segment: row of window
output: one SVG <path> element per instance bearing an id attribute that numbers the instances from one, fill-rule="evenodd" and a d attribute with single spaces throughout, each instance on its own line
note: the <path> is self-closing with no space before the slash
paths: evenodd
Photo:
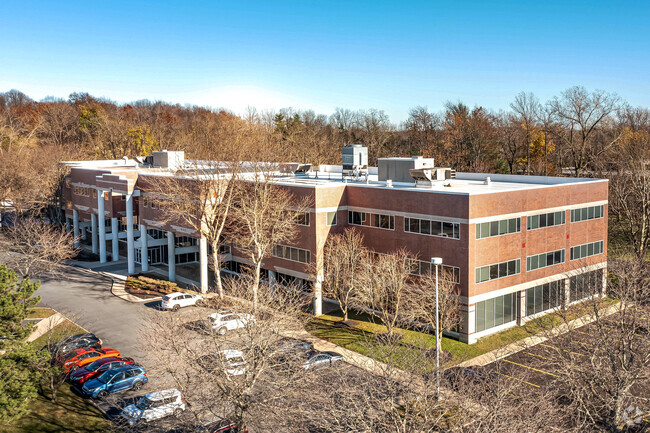
<path id="1" fill-rule="evenodd" d="M 288 260 L 307 264 L 311 262 L 311 251 L 288 246 L 278 245 L 273 248 L 273 256 L 281 258 Z"/>
<path id="2" fill-rule="evenodd" d="M 520 273 L 520 259 L 517 259 L 508 261 L 476 268 L 475 271 L 476 272 L 475 279 L 476 283 L 479 283 L 518 274 Z"/>
<path id="3" fill-rule="evenodd" d="M 90 197 L 91 193 L 91 189 L 92 190 L 93 196 L 96 197 L 96 190 L 93 188 L 78 186 L 74 186 L 73 189 L 73 194 L 83 196 Z"/>
<path id="4" fill-rule="evenodd" d="M 476 239 L 480 239 L 495 236 L 519 232 L 521 231 L 521 222 L 520 218 L 511 218 L 507 219 L 476 224 Z"/>
<path id="5" fill-rule="evenodd" d="M 575 301 L 587 298 L 594 295 L 601 293 L 603 288 L 603 269 L 599 269 L 594 271 L 588 272 L 570 277 L 570 300 Z"/>
<path id="6" fill-rule="evenodd" d="M 378 214 L 354 211 L 348 211 L 348 223 L 351 225 L 362 225 L 391 230 L 395 230 L 395 217 L 391 215 Z"/>
<path id="7" fill-rule="evenodd" d="M 460 268 L 452 266 L 444 265 L 440 265 L 439 273 L 440 279 L 446 279 L 457 284 L 461 283 L 460 282 Z M 423 261 L 418 260 L 412 273 L 415 275 L 422 275 L 435 274 L 435 266 L 431 262 Z"/>
<path id="8" fill-rule="evenodd" d="M 460 239 L 460 224 L 435 220 L 411 218 L 404 217 L 404 232 L 421 234 L 433 236 Z"/>
<path id="9" fill-rule="evenodd" d="M 500 296 L 476 303 L 475 316 L 475 329 L 477 333 L 516 320 L 516 293 L 512 293 L 506 295 Z"/>
<path id="10" fill-rule="evenodd" d="M 604 216 L 604 205 L 597 205 L 599 206 L 594 206 L 571 210 L 571 222 L 577 222 L 594 219 L 601 218 Z"/>
<path id="11" fill-rule="evenodd" d="M 603 253 L 604 243 L 603 241 L 594 242 L 573 247 L 571 247 L 570 252 L 570 260 L 575 260 Z"/>
<path id="12" fill-rule="evenodd" d="M 537 215 L 527 216 L 527 230 L 531 230 L 565 224 L 566 216 L 565 211 L 559 211 Z"/>
<path id="13" fill-rule="evenodd" d="M 539 254 L 527 257 L 527 263 L 526 270 L 530 271 L 562 263 L 564 263 L 565 259 L 565 250 L 561 249 L 556 251 L 544 253 Z"/>
<path id="14" fill-rule="evenodd" d="M 564 280 L 559 280 L 549 283 L 526 289 L 526 315 L 528 316 L 545 311 L 553 308 L 557 308 L 565 302 L 565 293 Z"/>

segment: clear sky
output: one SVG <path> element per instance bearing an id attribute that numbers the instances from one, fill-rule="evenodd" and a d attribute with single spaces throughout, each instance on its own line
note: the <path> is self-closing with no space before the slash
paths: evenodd
<path id="1" fill-rule="evenodd" d="M 76 90 L 122 102 L 143 99 L 224 107 L 240 114 L 249 105 L 262 109 L 292 106 L 329 114 L 337 107 L 356 109 L 375 108 L 386 110 L 395 124 L 405 119 L 410 107 L 424 105 L 437 112 L 447 100 L 504 110 L 520 90 L 532 91 L 543 101 L 573 85 L 616 92 L 633 105 L 650 106 L 650 1 L 599 0 L 439 1 L 216 1 L 58 1 L 0 0 L 0 92 L 15 88 L 38 100 L 48 95 L 65 98 Z"/>

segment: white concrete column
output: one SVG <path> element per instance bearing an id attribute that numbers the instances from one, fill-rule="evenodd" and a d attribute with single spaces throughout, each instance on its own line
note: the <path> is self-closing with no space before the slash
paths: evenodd
<path id="1" fill-rule="evenodd" d="M 602 290 L 601 295 L 605 296 L 607 293 L 607 266 L 606 264 L 604 268 L 602 268 Z"/>
<path id="2" fill-rule="evenodd" d="M 145 224 L 140 224 L 140 231 L 141 253 L 141 268 L 142 272 L 149 272 L 148 255 L 148 239 L 147 228 Z"/>
<path id="3" fill-rule="evenodd" d="M 98 207 L 98 221 L 99 245 L 100 263 L 107 263 L 106 240 L 105 217 L 104 210 L 104 198 L 102 190 L 98 189 L 97 191 Z"/>
<path id="4" fill-rule="evenodd" d="M 175 267 L 175 237 L 173 232 L 169 231 L 167 232 L 168 238 L 168 262 L 169 278 L 168 276 L 169 281 L 174 282 L 176 278 Z"/>
<path id="5" fill-rule="evenodd" d="M 516 320 L 517 325 L 520 326 L 524 323 L 524 319 L 526 315 L 526 289 L 520 291 L 515 294 L 516 298 L 516 305 L 517 309 Z"/>
<path id="6" fill-rule="evenodd" d="M 323 277 L 322 275 L 318 275 L 314 283 L 313 308 L 313 312 L 315 316 L 322 315 L 322 283 Z"/>
<path id="7" fill-rule="evenodd" d="M 207 238 L 203 237 L 199 239 L 200 265 L 200 271 L 201 293 L 207 293 L 208 289 L 208 257 Z"/>
<path id="8" fill-rule="evenodd" d="M 97 254 L 98 250 L 97 245 L 97 215 L 93 214 L 91 214 L 91 242 L 92 252 L 93 254 Z"/>
<path id="9" fill-rule="evenodd" d="M 78 237 L 79 233 L 79 217 L 77 209 L 73 210 L 73 237 L 74 239 L 73 244 L 74 248 L 79 248 L 80 245 Z"/>
<path id="10" fill-rule="evenodd" d="M 112 261 L 119 261 L 119 252 L 118 231 L 119 233 L 118 219 L 114 217 L 111 220 L 112 242 Z"/>
<path id="11" fill-rule="evenodd" d="M 134 244 L 133 221 L 133 198 L 132 194 L 127 194 L 126 201 L 126 212 L 127 234 L 127 254 L 128 270 L 128 274 L 135 274 L 135 257 Z"/>

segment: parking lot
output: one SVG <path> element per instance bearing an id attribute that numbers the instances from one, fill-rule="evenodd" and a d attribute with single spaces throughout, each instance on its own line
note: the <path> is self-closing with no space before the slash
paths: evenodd
<path id="1" fill-rule="evenodd" d="M 77 268 L 71 268 L 64 278 L 45 279 L 39 293 L 42 297 L 41 305 L 49 306 L 65 313 L 90 332 L 94 333 L 103 340 L 103 346 L 118 349 L 123 356 L 131 357 L 146 369 L 149 382 L 140 390 L 119 392 L 93 402 L 106 413 L 108 418 L 120 424 L 122 408 L 133 403 L 143 394 L 178 386 L 171 374 L 168 367 L 147 341 L 146 330 L 151 323 L 166 324 L 176 323 L 182 331 L 182 339 L 195 348 L 215 343 L 221 349 L 238 349 L 246 346 L 236 331 L 223 336 L 215 336 L 208 330 L 208 316 L 216 311 L 216 307 L 194 306 L 175 311 L 160 310 L 160 300 L 135 304 L 124 301 L 112 295 L 107 281 L 95 273 Z M 198 422 L 193 415 L 201 409 L 196 406 L 192 412 L 187 411 L 178 419 L 171 417 L 146 425 L 147 431 L 169 431 L 176 425 Z M 364 375 L 370 373 L 341 362 L 336 365 L 336 375 Z M 215 421 L 217 417 L 205 410 L 206 416 L 201 416 L 200 423 Z M 329 374 L 326 370 L 310 373 L 319 380 Z M 261 380 L 255 386 L 260 388 L 269 385 L 269 381 Z"/>

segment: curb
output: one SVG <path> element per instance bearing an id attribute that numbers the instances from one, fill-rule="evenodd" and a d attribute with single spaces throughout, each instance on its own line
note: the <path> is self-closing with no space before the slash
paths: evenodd
<path id="1" fill-rule="evenodd" d="M 98 272 L 101 274 L 111 279 L 112 281 L 111 289 L 111 293 L 115 296 L 128 302 L 135 303 L 141 303 L 154 301 L 161 300 L 163 297 L 156 297 L 144 299 L 128 293 L 125 289 L 125 286 L 127 278 L 126 276 L 104 272 Z"/>

